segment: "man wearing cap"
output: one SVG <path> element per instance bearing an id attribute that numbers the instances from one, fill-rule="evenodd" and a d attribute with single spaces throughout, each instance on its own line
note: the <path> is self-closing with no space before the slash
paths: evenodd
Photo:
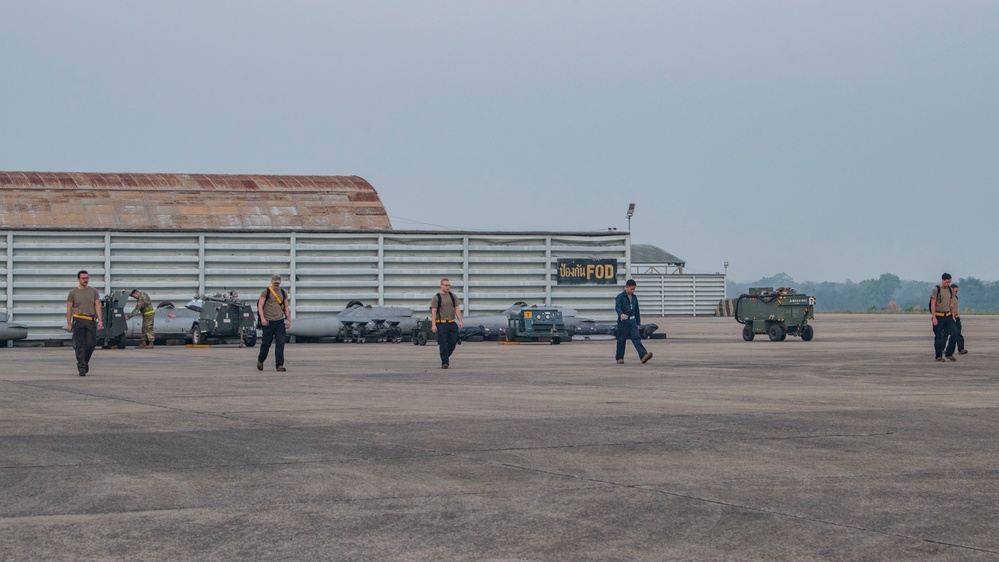
<path id="1" fill-rule="evenodd" d="M 615 308 L 618 319 L 616 331 L 617 344 L 616 353 L 616 364 L 623 364 L 627 340 L 631 339 L 642 363 L 646 363 L 652 358 L 653 354 L 647 351 L 642 343 L 639 329 L 640 323 L 640 310 L 637 296 L 634 294 L 637 287 L 636 280 L 629 279 L 624 290 L 616 297 Z"/>
<path id="2" fill-rule="evenodd" d="M 264 290 L 258 299 L 258 316 L 263 335 L 256 365 L 258 370 L 263 370 L 263 364 L 267 357 L 272 341 L 275 345 L 275 358 L 276 370 L 280 372 L 286 371 L 284 353 L 286 331 L 290 326 L 290 315 L 287 292 L 281 288 L 281 276 L 277 274 L 271 276 L 271 286 Z"/>
<path id="3" fill-rule="evenodd" d="M 129 295 L 137 300 L 135 308 L 126 316 L 126 320 L 130 320 L 133 317 L 140 314 L 142 315 L 142 330 L 140 342 L 136 349 L 154 349 L 154 321 L 155 311 L 148 293 L 133 289 Z"/>
<path id="4" fill-rule="evenodd" d="M 96 336 L 97 330 L 103 327 L 101 315 L 101 309 L 100 296 L 96 289 L 89 287 L 89 275 L 87 271 L 81 269 L 78 273 L 78 286 L 70 291 L 67 298 L 67 322 L 66 331 L 73 333 L 73 343 L 79 376 L 86 376 L 89 372 L 89 362 L 96 347 Z"/>

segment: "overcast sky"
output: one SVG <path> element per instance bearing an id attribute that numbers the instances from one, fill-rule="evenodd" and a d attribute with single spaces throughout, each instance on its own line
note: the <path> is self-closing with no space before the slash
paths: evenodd
<path id="1" fill-rule="evenodd" d="M 687 260 L 689 273 L 719 272 L 728 260 L 730 278 L 747 281 L 784 271 L 798 281 L 858 281 L 890 271 L 905 279 L 935 280 L 943 272 L 999 281 L 999 157 L 999 1 L 981 1 L 553 1 L 267 1 L 3 0 L 0 11 L 0 170 L 25 171 L 307 174 L 362 176 L 375 187 L 397 229 L 540 230 L 625 230 L 627 203 L 638 204 L 632 223 L 633 242 L 654 244 Z"/>

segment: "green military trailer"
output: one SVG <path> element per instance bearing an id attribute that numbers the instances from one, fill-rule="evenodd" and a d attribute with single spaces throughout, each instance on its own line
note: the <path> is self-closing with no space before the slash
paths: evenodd
<path id="1" fill-rule="evenodd" d="M 508 324 L 504 335 L 507 342 L 547 342 L 551 344 L 559 344 L 563 341 L 571 341 L 571 337 L 566 329 L 561 309 L 553 307 L 531 307 L 522 309 L 511 314 L 508 318 Z"/>
<path id="2" fill-rule="evenodd" d="M 812 326 L 808 324 L 808 320 L 814 320 L 814 308 L 816 300 L 815 296 L 798 295 L 794 289 L 786 288 L 773 289 L 768 288 L 751 288 L 749 294 L 743 294 L 736 300 L 734 314 L 737 321 L 743 325 L 743 339 L 751 342 L 757 334 L 767 334 L 771 341 L 783 341 L 787 335 L 798 336 L 805 341 L 813 340 L 814 332 Z"/>

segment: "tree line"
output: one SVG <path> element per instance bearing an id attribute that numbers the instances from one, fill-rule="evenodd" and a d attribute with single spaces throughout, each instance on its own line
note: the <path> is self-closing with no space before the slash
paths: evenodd
<path id="1" fill-rule="evenodd" d="M 727 281 L 728 297 L 734 298 L 749 292 L 750 287 L 793 287 L 798 293 L 816 296 L 816 310 L 833 311 L 927 311 L 931 290 L 937 284 L 932 282 L 901 280 L 897 275 L 885 273 L 876 278 L 855 282 L 848 280 L 844 282 L 796 282 L 788 275 L 782 272 L 770 277 L 765 277 L 753 282 Z M 982 280 L 972 277 L 953 280 L 960 285 L 959 300 L 962 311 L 977 312 L 999 312 L 999 282 Z"/>

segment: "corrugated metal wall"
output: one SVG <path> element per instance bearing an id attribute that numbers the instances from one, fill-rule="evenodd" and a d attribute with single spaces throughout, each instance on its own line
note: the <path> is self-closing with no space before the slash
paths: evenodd
<path id="1" fill-rule="evenodd" d="M 636 292 L 639 296 L 643 315 L 668 316 L 714 316 L 719 301 L 725 297 L 725 274 L 658 274 L 656 275 L 632 275 L 637 284 Z"/>
<path id="2" fill-rule="evenodd" d="M 0 278 L 12 320 L 29 325 L 29 339 L 69 338 L 64 330 L 66 293 L 74 286 L 77 271 L 84 268 L 91 273 L 91 286 L 99 290 L 138 288 L 149 292 L 155 302 L 169 300 L 183 306 L 194 294 L 233 290 L 252 301 L 268 284 L 272 273 L 282 273 L 293 300 L 293 318 L 340 312 L 351 299 L 373 304 L 406 306 L 423 312 L 442 277 L 449 277 L 468 314 L 498 312 L 519 299 L 532 304 L 553 304 L 576 308 L 579 314 L 602 320 L 613 319 L 613 298 L 621 287 L 612 285 L 558 286 L 553 275 L 558 258 L 618 259 L 621 284 L 628 269 L 628 234 L 620 234 L 364 232 L 263 233 L 38 231 L 5 231 L 0 238 L 6 256 Z"/>

